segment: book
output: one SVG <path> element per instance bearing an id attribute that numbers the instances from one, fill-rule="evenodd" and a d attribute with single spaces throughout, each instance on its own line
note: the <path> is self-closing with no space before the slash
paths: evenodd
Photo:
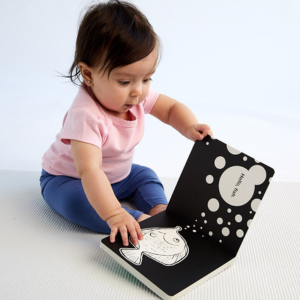
<path id="1" fill-rule="evenodd" d="M 136 246 L 131 242 L 128 247 L 123 246 L 121 236 L 117 236 L 115 243 L 110 243 L 109 237 L 102 239 L 100 247 L 122 266 L 159 296 L 163 299 L 178 299 L 187 293 L 226 268 L 232 265 L 259 206 L 274 174 L 273 169 L 213 137 L 207 136 L 201 141 L 196 141 L 180 176 L 166 210 L 139 223 L 145 238 Z"/>

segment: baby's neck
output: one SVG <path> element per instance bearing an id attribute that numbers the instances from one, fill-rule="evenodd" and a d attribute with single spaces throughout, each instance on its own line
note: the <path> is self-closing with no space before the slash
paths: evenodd
<path id="1" fill-rule="evenodd" d="M 129 121 L 134 121 L 135 119 L 134 115 L 129 111 L 128 111 L 124 113 L 121 113 L 109 111 L 107 112 L 113 115 L 118 118 Z"/>

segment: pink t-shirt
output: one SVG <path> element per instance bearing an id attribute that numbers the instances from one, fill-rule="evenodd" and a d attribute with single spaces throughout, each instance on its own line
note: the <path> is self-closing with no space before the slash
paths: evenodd
<path id="1" fill-rule="evenodd" d="M 150 113 L 159 95 L 159 94 L 150 87 L 149 91 L 144 101 L 130 109 L 131 117 L 131 121 L 120 119 L 106 112 L 99 103 L 90 96 L 85 89 L 81 87 L 70 108 L 64 118 L 61 131 L 57 135 L 55 141 L 46 152 L 42 159 L 42 166 L 44 170 L 53 175 L 62 175 L 79 178 L 75 166 L 70 143 L 72 139 L 92 144 L 98 147 L 102 150 L 102 169 L 108 178 L 111 184 L 120 181 L 129 175 L 131 168 L 135 146 L 139 143 L 143 136 L 144 130 L 144 114 Z"/>

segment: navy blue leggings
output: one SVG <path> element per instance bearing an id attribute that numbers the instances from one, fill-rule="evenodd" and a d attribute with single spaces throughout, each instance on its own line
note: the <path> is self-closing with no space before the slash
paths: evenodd
<path id="1" fill-rule="evenodd" d="M 40 178 L 41 192 L 43 197 L 49 206 L 55 211 L 63 216 L 70 221 L 77 224 L 98 232 L 110 234 L 110 229 L 106 222 L 101 219 L 89 202 L 86 196 L 82 186 L 81 180 L 76 178 L 64 176 L 58 176 L 47 173 L 44 169 Z M 149 168 L 135 164 L 133 164 L 130 174 L 126 178 L 121 181 L 111 185 L 115 195 L 118 200 L 133 200 L 138 210 L 130 210 L 126 207 L 122 207 L 136 219 L 140 217 L 142 213 L 147 213 L 155 206 L 159 204 L 168 204 L 164 191 L 163 185 L 158 178 L 155 172 Z"/>

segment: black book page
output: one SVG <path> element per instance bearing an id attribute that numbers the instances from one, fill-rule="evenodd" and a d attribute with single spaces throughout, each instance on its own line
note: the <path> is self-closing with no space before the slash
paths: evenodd
<path id="1" fill-rule="evenodd" d="M 199 234 L 199 238 L 203 235 L 221 247 L 225 249 L 234 255 L 236 255 L 260 203 L 274 174 L 274 170 L 264 164 L 216 139 L 207 136 L 203 141 L 196 141 L 176 186 L 167 209 L 169 211 L 188 223 L 184 230 L 188 230 Z"/>
<path id="2" fill-rule="evenodd" d="M 108 237 L 101 241 L 120 258 L 149 280 L 168 295 L 173 296 L 209 274 L 235 257 L 216 245 L 211 241 L 204 237 L 196 238 L 195 233 L 191 230 L 186 229 L 188 224 L 177 218 L 167 210 L 140 223 L 143 231 L 148 233 L 144 234 L 144 240 L 148 234 L 150 243 L 153 243 L 153 248 L 144 246 L 141 242 L 140 248 L 130 245 L 124 248 L 120 235 L 117 235 L 116 242 L 111 244 Z M 172 237 L 171 244 L 173 239 L 184 240 L 184 248 L 183 255 L 176 256 L 173 251 L 168 257 L 168 252 L 163 248 L 169 245 L 168 230 L 179 231 Z M 165 232 L 163 238 L 166 243 L 158 243 L 156 240 L 156 234 L 161 234 L 158 232 Z M 135 263 L 130 260 L 135 258 Z M 154 237 L 149 237 L 150 233 Z M 121 253 L 125 251 L 125 255 Z"/>

